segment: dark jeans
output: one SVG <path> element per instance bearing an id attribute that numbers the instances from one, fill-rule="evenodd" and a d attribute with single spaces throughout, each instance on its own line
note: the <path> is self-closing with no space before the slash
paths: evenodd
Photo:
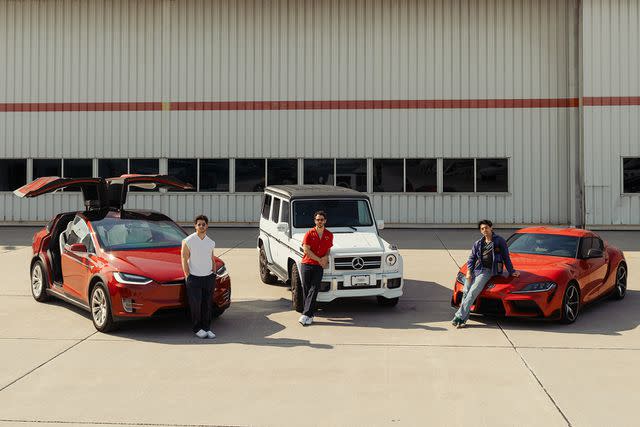
<path id="1" fill-rule="evenodd" d="M 323 274 L 323 269 L 320 265 L 303 264 L 301 266 L 301 277 L 304 293 L 304 307 L 303 314 L 313 318 L 316 310 L 316 300 Z"/>
<path id="2" fill-rule="evenodd" d="M 192 320 L 193 332 L 197 332 L 201 329 L 209 332 L 212 314 L 212 296 L 215 286 L 215 273 L 208 276 L 199 276 L 189 275 L 186 280 L 186 289 Z"/>

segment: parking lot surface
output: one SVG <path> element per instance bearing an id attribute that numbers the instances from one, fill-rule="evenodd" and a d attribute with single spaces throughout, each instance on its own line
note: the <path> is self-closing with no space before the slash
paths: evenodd
<path id="1" fill-rule="evenodd" d="M 473 316 L 467 329 L 455 330 L 451 325 L 450 289 L 459 265 L 464 262 L 477 230 L 383 230 L 383 237 L 400 246 L 405 268 L 405 294 L 395 308 L 378 307 L 374 298 L 332 302 L 323 306 L 312 327 L 302 327 L 290 307 L 290 291 L 283 285 L 265 285 L 259 280 L 255 228 L 209 229 L 218 253 L 227 264 L 232 280 L 232 307 L 213 323 L 216 340 L 200 340 L 191 334 L 189 321 L 182 314 L 126 323 L 113 334 L 96 333 L 88 314 L 60 301 L 37 303 L 30 295 L 28 272 L 33 227 L 0 228 L 0 373 L 0 425 L 219 425 L 284 426 L 469 425 L 568 426 L 636 425 L 640 378 L 640 283 L 635 272 L 640 270 L 640 232 L 600 232 L 607 241 L 623 249 L 629 265 L 628 293 L 623 301 L 606 300 L 585 309 L 574 325 Z M 510 230 L 495 230 L 507 238 Z"/>

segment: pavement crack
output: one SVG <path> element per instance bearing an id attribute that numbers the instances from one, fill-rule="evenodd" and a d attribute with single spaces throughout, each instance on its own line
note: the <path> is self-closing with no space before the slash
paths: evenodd
<path id="1" fill-rule="evenodd" d="M 571 427 L 572 425 L 567 417 L 554 399 L 530 366 L 525 359 L 523 355 L 519 351 L 518 347 L 516 347 L 498 321 L 496 323 L 499 328 L 503 334 L 510 344 L 513 349 L 518 355 L 525 366 L 544 392 L 555 407 L 559 414 L 560 414 L 567 424 L 567 426 Z"/>
<path id="2" fill-rule="evenodd" d="M 458 268 L 459 270 L 460 266 L 455 259 L 440 237 L 439 237 L 438 233 L 434 231 L 434 234 L 441 244 L 444 249 L 447 253 L 454 263 Z"/>
<path id="3" fill-rule="evenodd" d="M 0 389 L 0 393 L 19 381 L 32 373 L 60 356 L 78 345 L 82 343 L 94 335 L 98 333 L 98 331 L 95 331 L 82 339 L 56 354 L 50 358 L 11 382 Z"/>
<path id="4" fill-rule="evenodd" d="M 248 238 L 241 241 L 234 246 L 226 250 L 221 254 L 218 256 L 220 257 L 235 249 L 239 247 L 246 242 L 249 241 L 249 238 Z M 253 239 L 253 238 L 254 237 L 250 238 Z"/>

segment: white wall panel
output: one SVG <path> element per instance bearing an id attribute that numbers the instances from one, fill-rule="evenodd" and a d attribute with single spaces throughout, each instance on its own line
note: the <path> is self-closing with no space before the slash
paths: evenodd
<path id="1" fill-rule="evenodd" d="M 586 216 L 587 224 L 597 226 L 626 225 L 640 225 L 640 194 L 623 194 L 622 183 L 622 157 L 640 157 L 640 104 L 631 106 L 586 106 L 584 110 L 585 188 Z M 584 73 L 584 97 L 640 97 L 640 79 L 637 74 L 640 67 L 640 2 L 632 0 L 585 0 L 583 4 L 583 20 L 584 46 L 583 51 Z"/>
<path id="2" fill-rule="evenodd" d="M 0 0 L 0 103 L 91 102 L 308 101 L 318 100 L 481 99 L 571 98 L 578 95 L 569 90 L 569 33 L 575 24 L 572 2 L 556 1 L 466 0 L 240 1 L 16 1 Z M 0 112 L 0 157 L 345 157 L 510 157 L 510 195 L 375 195 L 376 206 L 390 223 L 472 223 L 481 212 L 502 222 L 569 222 L 567 165 L 571 108 L 491 109 L 441 109 L 214 111 Z M 219 221 L 255 221 L 259 195 L 173 195 L 133 196 L 129 206 L 157 205 L 177 219 L 190 220 L 195 208 L 214 209 Z M 53 194 L 52 199 L 72 206 L 72 199 Z M 4 209 L 5 221 L 15 217 L 14 210 Z M 34 220 L 37 216 L 30 211 L 23 219 Z"/>

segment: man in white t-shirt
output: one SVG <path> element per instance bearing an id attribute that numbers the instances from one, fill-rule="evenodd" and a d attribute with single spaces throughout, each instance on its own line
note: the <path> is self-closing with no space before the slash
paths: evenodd
<path id="1" fill-rule="evenodd" d="M 210 330 L 212 307 L 212 297 L 215 286 L 215 261 L 214 254 L 215 242 L 207 236 L 208 218 L 204 215 L 200 215 L 195 218 L 194 223 L 196 232 L 185 238 L 182 242 L 182 266 L 186 280 L 186 290 L 191 313 L 193 332 L 200 338 L 215 338 L 215 334 Z"/>

